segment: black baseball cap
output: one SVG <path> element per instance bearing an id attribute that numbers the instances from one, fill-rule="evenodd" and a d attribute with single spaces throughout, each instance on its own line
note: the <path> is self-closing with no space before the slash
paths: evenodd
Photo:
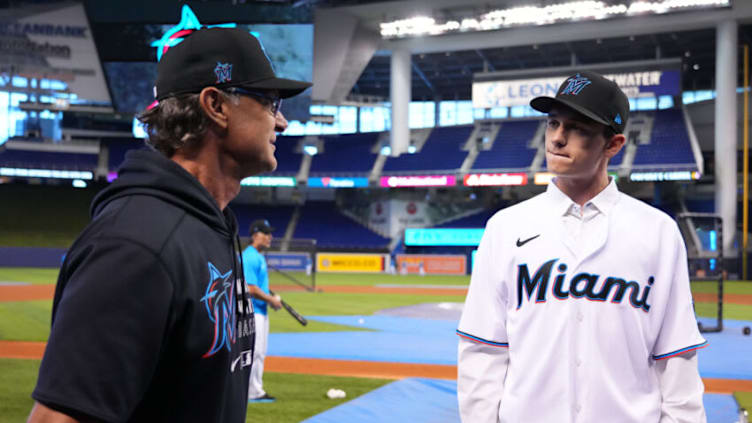
<path id="1" fill-rule="evenodd" d="M 582 71 L 568 78 L 560 85 L 555 98 L 544 96 L 534 98 L 530 103 L 531 107 L 547 114 L 555 105 L 564 105 L 578 112 L 595 121 L 610 127 L 617 133 L 623 133 L 629 116 L 629 103 L 627 97 L 616 83 L 595 72 L 587 71 Z"/>
<path id="2" fill-rule="evenodd" d="M 215 86 L 221 88 L 239 87 L 260 90 L 277 90 L 282 99 L 295 96 L 311 86 L 310 82 L 293 80 L 276 77 L 271 63 L 258 39 L 247 31 L 236 28 L 203 28 L 189 35 L 179 44 L 169 49 L 158 63 L 156 86 L 156 100 L 160 100 L 180 94 L 197 93 L 207 86 Z"/>
<path id="3" fill-rule="evenodd" d="M 250 229 L 250 236 L 257 232 L 261 232 L 265 234 L 271 234 L 275 230 L 266 219 L 260 219 L 252 222 Z"/>

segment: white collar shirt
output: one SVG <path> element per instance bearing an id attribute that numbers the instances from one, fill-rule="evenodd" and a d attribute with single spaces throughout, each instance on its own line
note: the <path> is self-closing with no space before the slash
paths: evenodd
<path id="1" fill-rule="evenodd" d="M 499 422 L 657 422 L 660 417 L 661 394 L 654 361 L 706 345 L 695 322 L 687 271 L 686 251 L 676 223 L 667 215 L 641 201 L 620 193 L 613 179 L 606 188 L 580 208 L 552 183 L 545 193 L 500 211 L 489 220 L 476 256 L 470 287 L 457 332 L 463 338 L 486 345 L 508 349 L 509 356 L 499 413 Z"/>

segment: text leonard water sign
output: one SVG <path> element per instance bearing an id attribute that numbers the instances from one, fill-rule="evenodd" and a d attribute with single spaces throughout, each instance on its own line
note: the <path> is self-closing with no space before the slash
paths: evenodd
<path id="1" fill-rule="evenodd" d="M 569 76 L 561 76 L 557 77 L 513 80 L 479 82 L 473 83 L 472 92 L 473 108 L 488 108 L 527 105 L 534 98 L 540 96 L 555 96 L 560 85 Z M 680 74 L 678 70 L 664 70 L 662 71 L 648 71 L 605 74 L 606 78 L 616 82 L 629 98 L 647 97 L 667 95 L 677 95 L 681 92 L 680 79 Z"/>

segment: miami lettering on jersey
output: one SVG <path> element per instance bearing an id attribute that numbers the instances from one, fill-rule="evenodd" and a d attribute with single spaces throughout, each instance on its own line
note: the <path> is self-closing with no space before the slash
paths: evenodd
<path id="1" fill-rule="evenodd" d="M 531 279 L 527 264 L 518 264 L 517 285 L 517 309 L 521 309 L 525 296 L 529 302 L 534 295 L 536 303 L 546 302 L 546 296 L 550 285 L 553 296 L 560 300 L 584 298 L 593 301 L 600 301 L 604 302 L 611 298 L 610 303 L 621 303 L 629 290 L 629 302 L 634 308 L 641 309 L 647 313 L 651 306 L 647 303 L 654 277 L 650 276 L 646 284 L 642 286 L 637 282 L 616 276 L 607 276 L 602 278 L 597 274 L 582 272 L 576 274 L 566 283 L 567 273 L 566 275 L 567 265 L 562 262 L 556 267 L 559 273 L 554 278 L 554 283 L 550 284 L 552 270 L 558 259 L 551 259 L 542 264 L 535 272 Z"/>

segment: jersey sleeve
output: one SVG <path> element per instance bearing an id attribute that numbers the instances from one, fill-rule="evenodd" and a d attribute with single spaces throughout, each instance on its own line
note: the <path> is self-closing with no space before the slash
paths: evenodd
<path id="1" fill-rule="evenodd" d="M 493 220 L 487 226 L 478 249 L 471 277 L 470 285 L 457 331 L 458 336 L 468 340 L 496 347 L 508 347 L 506 328 L 506 296 L 501 283 L 502 282 L 498 268 L 499 261 L 498 252 L 494 251 L 494 237 Z"/>
<path id="2" fill-rule="evenodd" d="M 244 251 L 242 255 L 243 259 L 244 276 L 247 284 L 259 286 L 260 282 L 258 275 L 259 263 L 258 259 L 258 255 L 253 252 L 250 248 L 249 248 Z"/>
<path id="3" fill-rule="evenodd" d="M 172 282 L 157 256 L 143 247 L 127 241 L 100 239 L 96 245 L 85 246 L 70 254 L 63 269 L 65 286 L 59 286 L 50 335 L 41 365 L 36 387 L 32 394 L 33 399 L 49 406 L 56 406 L 109 422 L 126 421 L 143 397 L 157 367 L 166 337 L 174 289 Z"/>
<path id="4" fill-rule="evenodd" d="M 653 350 L 652 357 L 656 360 L 664 359 L 690 351 L 705 347 L 708 342 L 700 334 L 697 324 L 690 287 L 686 248 L 678 228 L 674 225 L 673 244 L 674 257 L 673 264 L 673 277 L 670 293 L 667 300 L 660 329 Z"/>

